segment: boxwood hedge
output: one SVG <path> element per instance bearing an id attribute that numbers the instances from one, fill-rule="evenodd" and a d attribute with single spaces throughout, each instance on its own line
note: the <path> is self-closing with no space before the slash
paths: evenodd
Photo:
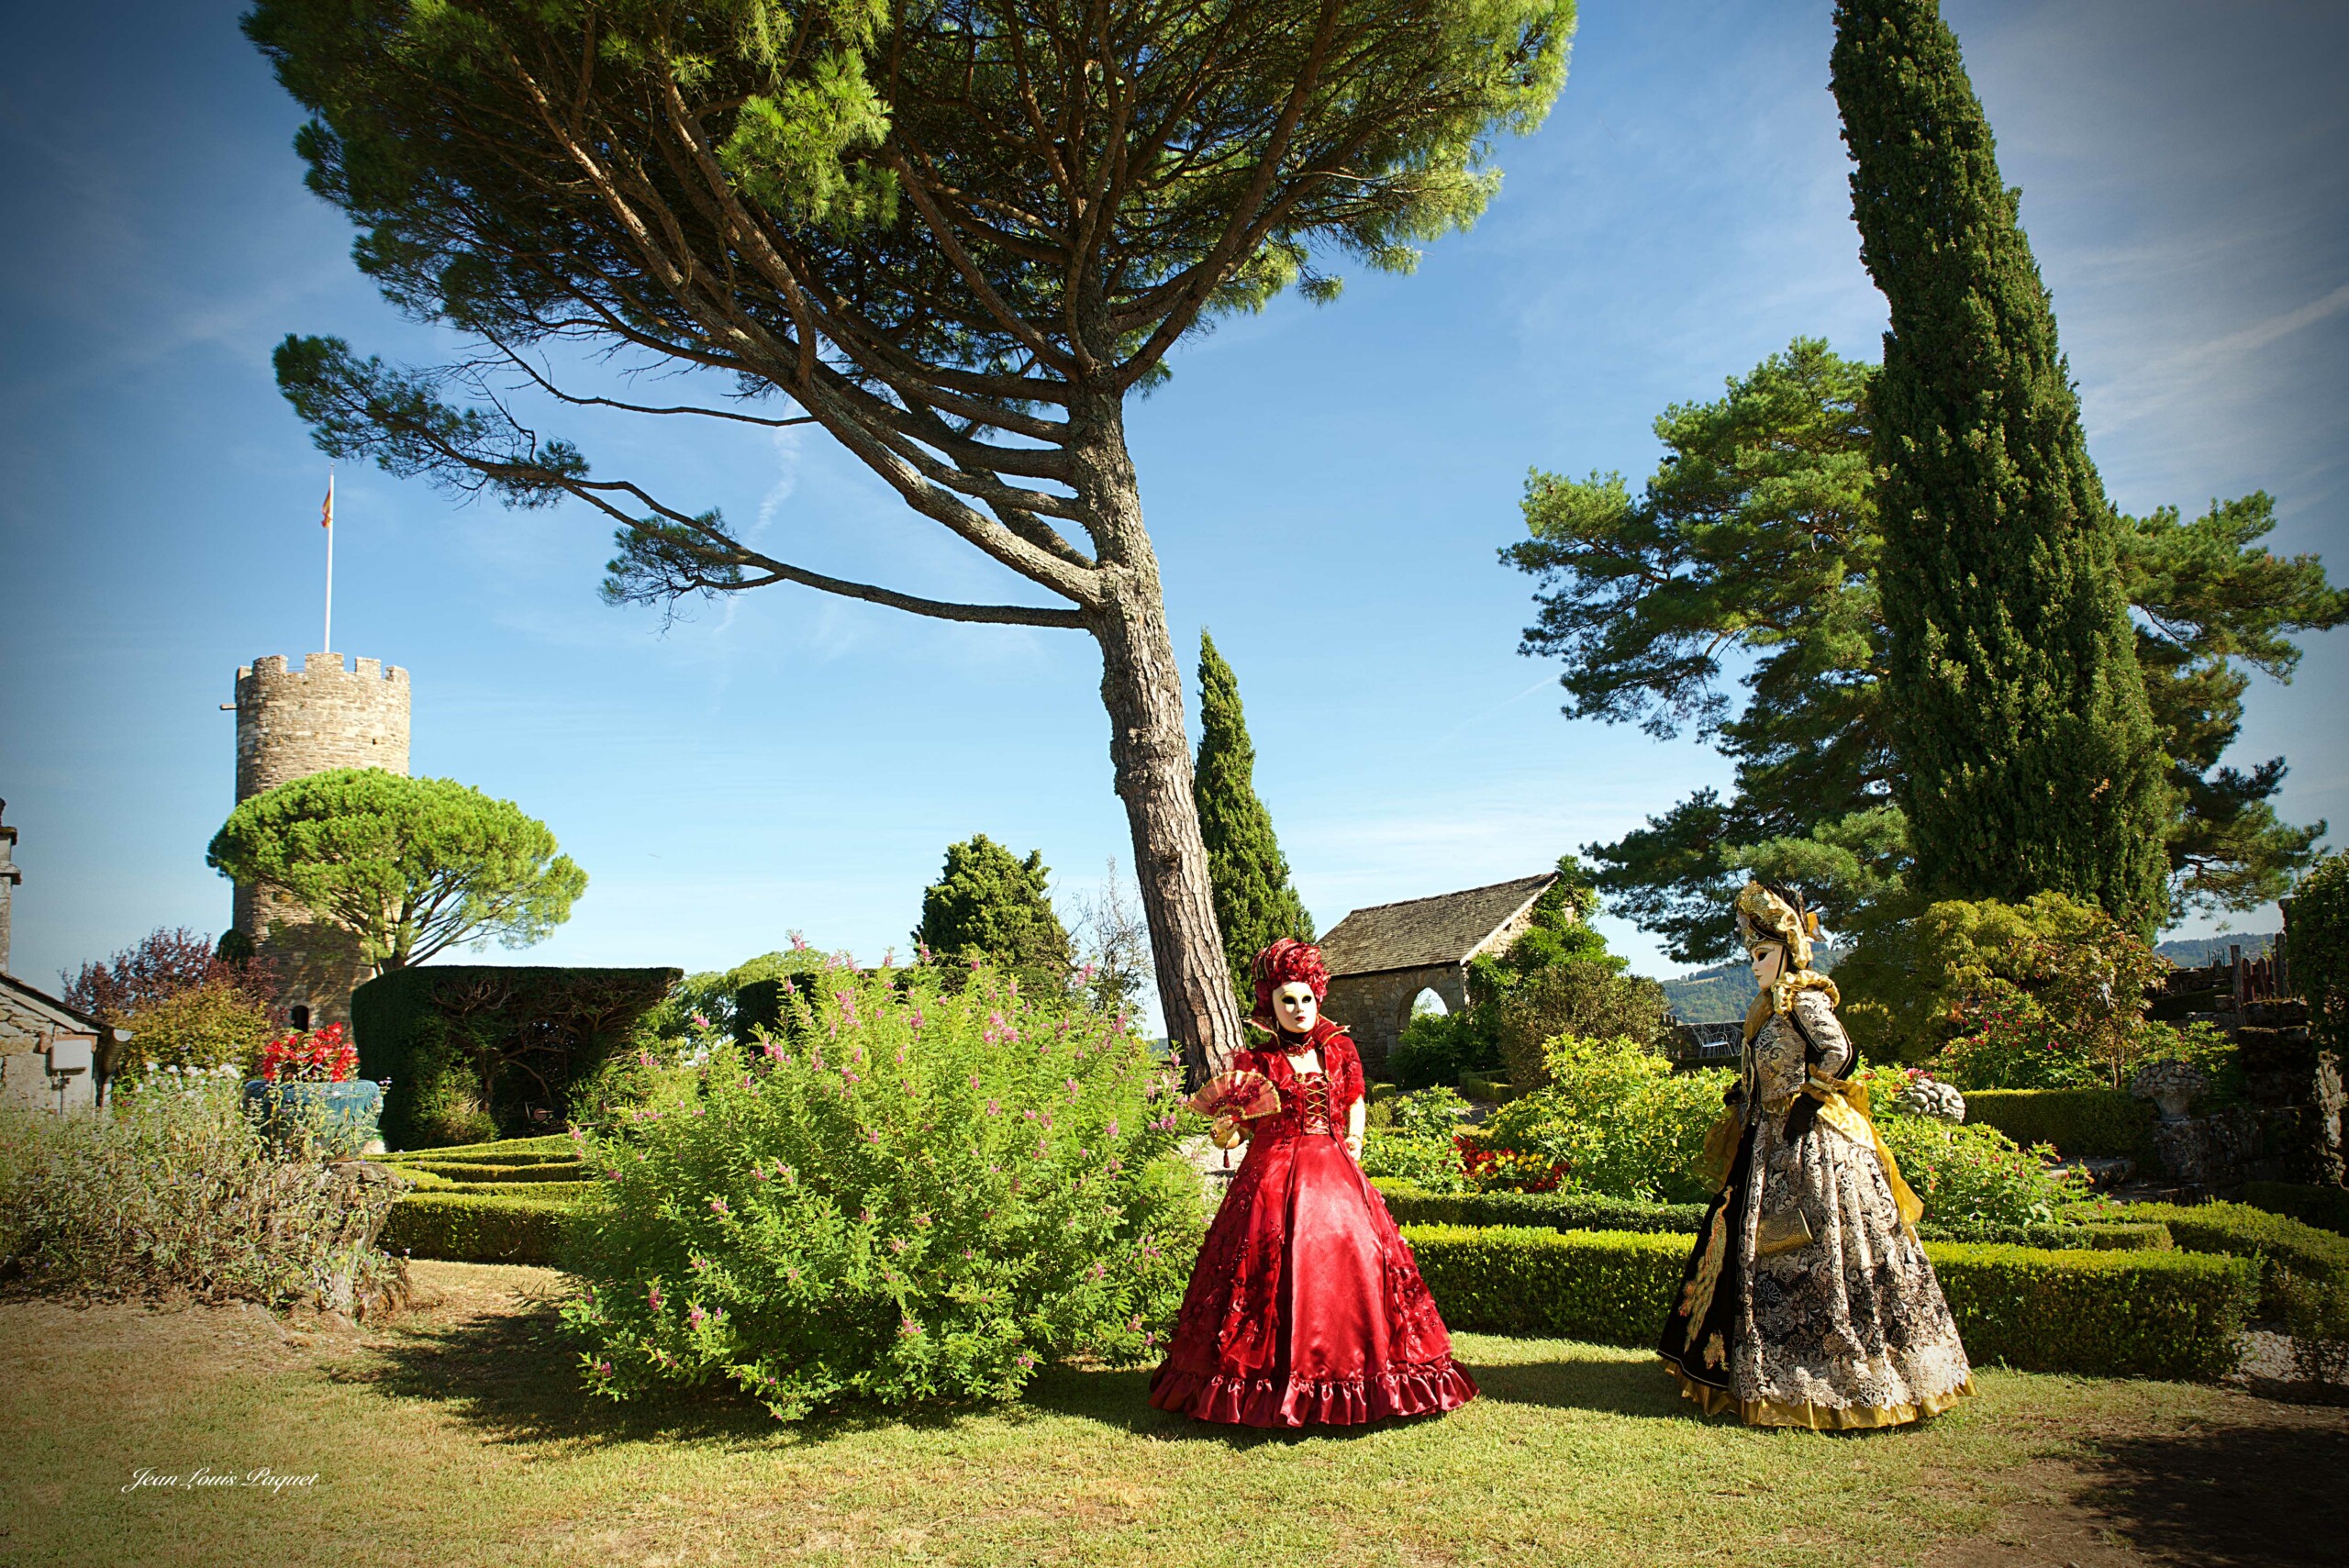
<path id="1" fill-rule="evenodd" d="M 2196 1205 L 2140 1204 L 2128 1206 L 2124 1212 L 2132 1218 L 2158 1218 L 2166 1224 L 2179 1247 L 2192 1252 L 2222 1254 L 2258 1261 L 2261 1284 L 2260 1311 L 2268 1318 L 2283 1318 L 2288 1310 L 2288 1280 L 2295 1278 L 2314 1284 L 2329 1293 L 2349 1294 L 2349 1239 L 2243 1203 L 2211 1202 Z"/>
<path id="2" fill-rule="evenodd" d="M 1701 1222 L 1706 1206 L 1695 1204 L 1657 1204 L 1584 1193 L 1525 1193 L 1502 1191 L 1464 1194 L 1433 1194 L 1405 1181 L 1383 1178 L 1375 1182 L 1397 1224 L 1431 1224 L 1475 1227 L 1531 1227 L 1557 1230 L 1601 1230 L 1694 1235 Z"/>
<path id="3" fill-rule="evenodd" d="M 568 1198 L 419 1190 L 404 1195 L 394 1206 L 377 1243 L 387 1251 L 417 1257 L 464 1262 L 519 1263 L 556 1266 L 561 1259 L 564 1229 L 579 1210 Z"/>
<path id="4" fill-rule="evenodd" d="M 1695 1204 L 1657 1204 L 1584 1193 L 1521 1193 L 1437 1194 L 1399 1179 L 1381 1178 L 1374 1182 L 1398 1224 L 1531 1227 L 1561 1231 L 1603 1230 L 1694 1235 L 1700 1226 L 1706 1206 Z M 2172 1239 L 2158 1221 L 2135 1221 L 2132 1218 L 2062 1224 L 1945 1226 L 1928 1221 L 1918 1228 L 1922 1240 L 2007 1244 L 2048 1249 L 2123 1250 L 2170 1247 Z"/>
<path id="5" fill-rule="evenodd" d="M 2053 1144 L 2065 1157 L 2126 1157 L 2149 1165 L 2158 1158 L 2153 1139 L 2154 1121 L 2152 1106 L 2124 1092 L 2107 1088 L 2023 1090 L 1977 1090 L 1965 1092 L 1965 1120 L 1995 1128 L 2026 1148 L 2040 1143 Z"/>
<path id="6" fill-rule="evenodd" d="M 2163 1251 L 2035 1250 L 2011 1246 L 1929 1242 L 1927 1251 L 1974 1362 L 2087 1374 L 2210 1378 L 2232 1369 L 2238 1338 L 2258 1290 L 2254 1266 L 2245 1259 Z M 1439 1307 L 1453 1329 L 1551 1335 L 1626 1345 L 1648 1345 L 1659 1330 L 1687 1257 L 1687 1239 L 1670 1234 L 1576 1231 L 1430 1225 L 1404 1230 Z"/>
<path id="7" fill-rule="evenodd" d="M 2327 1185 L 2270 1182 L 2246 1182 L 2241 1191 L 2242 1201 L 2260 1209 L 2295 1218 L 2302 1223 L 2344 1236 L 2349 1236 L 2349 1189 Z"/>

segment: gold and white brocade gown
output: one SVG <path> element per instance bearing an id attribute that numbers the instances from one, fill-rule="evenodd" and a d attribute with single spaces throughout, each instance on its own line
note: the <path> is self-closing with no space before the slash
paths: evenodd
<path id="1" fill-rule="evenodd" d="M 1733 1409 L 1751 1424 L 1842 1429 L 1898 1425 L 1945 1409 L 1973 1390 L 1968 1358 L 1922 1246 L 1899 1210 L 1890 1173 L 1866 1116 L 1831 1087 L 1853 1066 L 1855 1055 L 1829 999 L 1832 987 L 1806 973 L 1780 1012 L 1769 1010 L 1743 1051 L 1744 1122 L 1727 1180 L 1707 1213 L 1659 1347 L 1685 1394 L 1709 1413 Z"/>

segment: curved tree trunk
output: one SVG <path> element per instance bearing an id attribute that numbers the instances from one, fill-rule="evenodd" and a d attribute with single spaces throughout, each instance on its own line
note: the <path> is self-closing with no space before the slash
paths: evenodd
<path id="1" fill-rule="evenodd" d="M 1157 561 L 1142 525 L 1139 495 L 1116 401 L 1107 398 L 1078 415 L 1091 428 L 1074 451 L 1079 465 L 1078 492 L 1093 503 L 1105 592 L 1100 607 L 1085 612 L 1085 623 L 1103 651 L 1102 698 L 1110 720 L 1115 786 L 1128 811 L 1136 875 L 1152 944 L 1154 975 L 1166 1026 L 1194 1084 L 1224 1068 L 1232 1051 L 1245 1044 L 1214 909 L 1208 860 L 1197 820 L 1181 672 L 1166 624 Z"/>

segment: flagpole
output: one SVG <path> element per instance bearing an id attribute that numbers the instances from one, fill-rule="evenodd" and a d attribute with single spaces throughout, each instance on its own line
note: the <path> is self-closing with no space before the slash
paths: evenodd
<path id="1" fill-rule="evenodd" d="M 324 513 L 324 520 L 327 536 L 324 627 L 322 651 L 331 652 L 331 621 L 333 545 L 332 521 L 333 472 L 330 464 L 328 490 Z"/>

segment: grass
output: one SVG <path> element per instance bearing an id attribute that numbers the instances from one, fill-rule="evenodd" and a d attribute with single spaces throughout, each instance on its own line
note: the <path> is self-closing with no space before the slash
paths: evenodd
<path id="1" fill-rule="evenodd" d="M 1485 1396 L 1445 1419 L 1304 1437 L 1226 1431 L 1150 1410 L 1142 1370 L 1057 1372 L 1010 1409 L 904 1419 L 852 1416 L 795 1430 L 724 1395 L 640 1407 L 585 1401 L 547 1304 L 564 1276 L 531 1268 L 418 1262 L 419 1311 L 384 1328 L 291 1327 L 254 1309 L 0 1305 L 0 1426 L 13 1435 L 0 1555 L 22 1563 L 327 1562 L 343 1564 L 1069 1563 L 1232 1564 L 1775 1563 L 1795 1560 L 1998 1562 L 2001 1536 L 2036 1551 L 2057 1530 L 2143 1532 L 2149 1549 L 2190 1515 L 2157 1481 L 2165 1464 L 2206 1484 L 2237 1450 L 2264 1511 L 2337 1530 L 2339 1505 L 2324 1489 L 2349 1454 L 2349 1413 L 2275 1406 L 2211 1387 L 1981 1372 L 1982 1396 L 1923 1429 L 1844 1437 L 1756 1430 L 1693 1417 L 1647 1355 L 1564 1341 L 1458 1336 Z M 139 1469 L 317 1476 L 305 1488 L 124 1489 Z"/>

